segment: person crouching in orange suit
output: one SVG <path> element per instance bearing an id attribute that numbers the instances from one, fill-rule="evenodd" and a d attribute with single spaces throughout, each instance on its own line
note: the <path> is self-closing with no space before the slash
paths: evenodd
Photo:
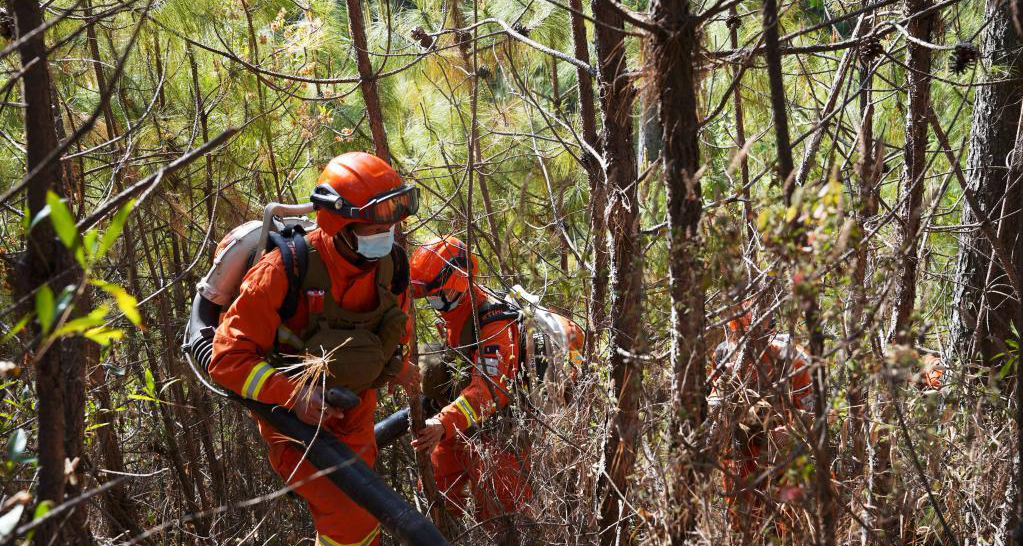
<path id="1" fill-rule="evenodd" d="M 787 483 L 783 475 L 754 484 L 773 463 L 764 459 L 774 459 L 765 450 L 775 452 L 790 447 L 792 440 L 786 437 L 793 433 L 798 413 L 811 419 L 814 402 L 808 354 L 786 334 L 779 334 L 769 326 L 763 353 L 755 366 L 742 361 L 743 343 L 751 324 L 750 304 L 744 304 L 741 315 L 728 322 L 724 341 L 714 350 L 715 367 L 710 374 L 712 392 L 709 401 L 712 407 L 720 404 L 729 382 L 733 392 L 753 392 L 780 405 L 772 407 L 767 415 L 760 412 L 754 422 L 745 421 L 735 428 L 732 447 L 729 451 L 726 463 L 725 487 L 733 527 L 754 531 L 760 526 L 765 507 L 764 499 L 796 501 L 802 497 L 802 490 Z M 776 519 L 774 528 L 780 534 L 784 534 L 788 525 Z M 770 395 L 781 392 L 782 398 Z"/>
<path id="2" fill-rule="evenodd" d="M 410 330 L 407 256 L 393 240 L 397 223 L 417 210 L 419 189 L 404 185 L 396 172 L 382 160 L 370 154 L 354 152 L 334 158 L 323 171 L 311 198 L 317 210 L 317 229 L 306 235 L 308 266 L 294 313 L 282 323 L 280 310 L 292 283 L 279 250 L 268 253 L 246 273 L 239 296 L 227 311 L 216 332 L 210 374 L 214 381 L 243 397 L 291 409 L 302 422 L 317 424 L 344 443 L 372 467 L 376 457 L 373 416 L 377 400 L 376 387 L 395 383 L 411 393 L 419 388 L 419 370 L 403 356 L 402 346 L 408 344 Z M 304 457 L 301 449 L 261 421 L 259 431 L 269 446 L 269 460 L 275 471 L 306 500 L 321 546 L 375 545 L 379 542 L 380 524 L 323 476 L 307 480 L 316 470 Z M 323 384 L 300 384 L 287 370 L 302 367 L 284 355 L 303 355 L 321 356 L 328 369 Z M 359 404 L 343 412 L 324 403 L 323 388 L 345 386 L 360 397 Z"/>
<path id="3" fill-rule="evenodd" d="M 515 315 L 507 312 L 507 308 L 476 286 L 469 292 L 469 272 L 476 276 L 478 269 L 477 259 L 467 252 L 465 245 L 452 235 L 430 241 L 417 249 L 410 260 L 412 290 L 415 298 L 426 298 L 430 306 L 440 314 L 442 335 L 446 338 L 446 343 L 473 363 L 470 383 L 460 391 L 456 399 L 427 421 L 412 443 L 416 450 L 431 453 L 437 485 L 448 501 L 450 510 L 464 513 L 467 484 L 475 504 L 477 521 L 498 523 L 489 525 L 498 535 L 498 544 L 515 544 L 519 540 L 513 525 L 514 515 L 522 513 L 533 493 L 526 479 L 529 468 L 527 450 L 510 439 L 516 435 L 509 426 L 493 425 L 504 417 L 494 415 L 507 406 L 519 366 L 519 331 Z M 479 431 L 480 441 L 469 441 L 475 431 Z M 480 332 L 473 336 L 477 322 Z"/>

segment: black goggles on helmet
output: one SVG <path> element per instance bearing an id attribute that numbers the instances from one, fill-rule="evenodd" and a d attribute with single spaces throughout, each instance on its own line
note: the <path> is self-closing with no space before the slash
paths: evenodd
<path id="1" fill-rule="evenodd" d="M 468 257 L 464 249 L 460 249 L 458 254 L 445 264 L 445 265 L 435 278 L 429 282 L 425 282 L 414 280 L 411 281 L 411 286 L 413 298 L 422 298 L 434 292 L 446 284 L 457 268 L 467 271 L 469 270 L 469 262 Z"/>
<path id="2" fill-rule="evenodd" d="M 372 223 L 386 224 L 397 222 L 417 212 L 419 205 L 419 187 L 405 186 L 377 195 L 364 205 L 359 207 L 354 206 L 337 193 L 333 188 L 327 185 L 318 185 L 314 190 L 310 198 L 315 208 L 327 210 L 344 218 Z"/>

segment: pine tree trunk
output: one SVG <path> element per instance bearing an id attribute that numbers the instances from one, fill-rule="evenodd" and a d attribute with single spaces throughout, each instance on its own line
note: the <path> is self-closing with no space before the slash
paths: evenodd
<path id="1" fill-rule="evenodd" d="M 1023 42 L 1012 26 L 1010 8 L 1007 4 L 990 0 L 984 19 L 989 22 L 984 32 L 982 51 L 986 72 L 998 71 L 989 78 L 996 81 L 976 88 L 973 119 L 966 170 L 969 186 L 976 195 L 984 215 L 995 223 L 998 234 L 1005 244 L 1019 272 L 1023 268 L 1023 239 L 1017 236 L 1023 227 L 1023 217 L 1018 210 L 1023 198 L 1023 186 L 1010 184 L 1008 158 L 1016 141 L 1023 90 L 1017 76 L 1023 72 L 1023 57 L 1019 54 Z M 963 362 L 972 362 L 978 358 L 985 367 L 998 367 L 998 354 L 1005 352 L 1004 340 L 1011 338 L 1010 324 L 1020 314 L 1020 305 L 1010 289 L 1003 268 L 993 256 L 991 246 L 978 231 L 961 236 L 956 281 L 953 296 L 952 345 Z M 975 224 L 980 220 L 968 206 L 963 208 L 962 224 Z"/>
<path id="2" fill-rule="evenodd" d="M 641 331 L 642 249 L 638 233 L 637 166 L 630 114 L 635 100 L 635 90 L 627 73 L 623 18 L 610 0 L 594 0 L 592 5 L 598 66 L 598 83 L 603 126 L 602 149 L 606 162 L 605 178 L 609 193 L 606 221 L 611 237 L 609 260 L 612 267 L 609 277 L 611 301 L 610 324 L 610 367 L 615 407 L 609 417 L 610 430 L 603 449 L 606 471 L 598 479 L 601 543 L 605 545 L 630 543 L 630 537 L 621 521 L 630 514 L 621 495 L 628 495 L 630 474 L 635 463 L 639 429 L 638 403 L 641 394 L 642 362 L 635 357 L 642 351 Z"/>
<path id="3" fill-rule="evenodd" d="M 1023 194 L 1020 159 L 1009 165 L 1010 153 L 1020 146 L 1020 107 L 1023 91 L 1018 78 L 1023 71 L 1022 40 L 1012 24 L 1012 5 L 992 0 L 987 3 L 982 51 L 984 70 L 995 82 L 976 88 L 969 152 L 966 165 L 967 183 L 981 210 L 979 215 L 969 207 L 963 207 L 963 224 L 976 224 L 983 216 L 994 223 L 996 235 L 1017 274 L 1023 271 L 1023 214 L 1020 210 Z M 1006 340 L 1018 337 L 1011 330 L 1023 331 L 1022 307 L 1008 280 L 1003 264 L 994 255 L 991 245 L 978 230 L 961 236 L 953 301 L 951 328 L 952 345 L 960 361 L 970 367 L 978 367 L 993 375 L 1004 364 L 1000 354 L 1007 352 Z M 1011 492 L 1007 536 L 1023 532 L 1019 525 L 1023 510 L 1023 464 L 1017 459 L 1014 463 L 1014 481 Z M 1023 443 L 1023 369 L 1017 364 L 1014 380 L 1014 413 L 1017 431 L 1017 453 Z"/>
<path id="4" fill-rule="evenodd" d="M 35 497 L 37 502 L 50 501 L 58 505 L 66 499 L 65 461 L 68 456 L 77 457 L 82 453 L 81 432 L 85 421 L 79 422 L 84 410 L 84 394 L 80 393 L 84 363 L 79 341 L 57 339 L 45 353 L 36 357 L 36 388 L 38 419 L 38 485 Z M 56 160 L 44 165 L 45 158 L 59 147 L 44 33 L 40 33 L 22 42 L 18 49 L 22 66 L 29 66 L 22 77 L 22 99 L 25 105 L 26 172 L 41 169 L 27 189 L 27 204 L 29 216 L 34 219 L 44 207 L 47 191 L 63 192 L 64 183 L 61 162 Z M 55 235 L 50 222 L 42 221 L 32 227 L 27 235 L 26 250 L 18 264 L 20 293 L 32 294 L 45 283 L 51 283 L 57 292 L 65 286 L 80 281 L 80 271 Z M 57 519 L 37 529 L 34 539 L 36 545 L 92 542 L 85 519 L 78 515 L 81 505 L 63 525 Z M 43 11 L 36 0 L 8 0 L 8 9 L 14 18 L 19 37 L 43 25 Z M 30 333 L 37 339 L 44 334 L 38 322 L 31 322 Z M 30 312 L 31 302 L 23 312 Z"/>
<path id="5" fill-rule="evenodd" d="M 835 498 L 830 479 L 832 459 L 827 418 L 828 399 L 827 392 L 827 368 L 821 360 L 824 350 L 824 334 L 820 319 L 820 310 L 815 291 L 816 279 L 808 279 L 812 286 L 800 288 L 799 306 L 802 310 L 809 337 L 809 349 L 813 371 L 814 411 L 814 426 L 811 437 L 811 447 L 814 453 L 816 512 L 814 520 L 818 544 L 829 546 L 835 544 L 837 515 Z M 765 0 L 764 7 L 765 58 L 767 65 L 773 117 L 775 125 L 778 175 L 782 182 L 786 206 L 791 206 L 795 187 L 794 169 L 789 137 L 779 39 L 779 19 L 777 1 Z M 797 235 L 796 246 L 800 247 L 806 244 L 805 230 L 797 216 L 790 224 Z"/>
<path id="6" fill-rule="evenodd" d="M 590 232 L 592 237 L 594 274 L 591 283 L 587 317 L 588 323 L 584 364 L 588 366 L 593 359 L 595 346 L 605 319 L 605 307 L 607 287 L 607 254 L 604 215 L 606 203 L 606 190 L 604 176 L 597 158 L 586 149 L 581 154 L 581 161 L 586 171 L 589 184 L 590 204 Z M 582 68 L 577 68 L 577 81 L 580 117 L 584 142 L 596 152 L 599 146 L 596 130 L 596 118 L 592 79 L 590 73 Z M 585 22 L 582 13 L 582 0 L 570 0 L 570 14 L 575 58 L 587 64 L 590 60 Z"/>
<path id="7" fill-rule="evenodd" d="M 360 0 L 346 0 L 350 31 L 356 56 L 357 66 L 360 78 L 360 87 L 367 110 L 367 115 L 375 148 L 375 154 L 389 164 L 393 163 L 384 127 L 383 116 L 377 86 L 377 80 L 368 53 L 368 45 L 363 12 Z"/>
<path id="8" fill-rule="evenodd" d="M 698 487 L 706 467 L 705 450 L 694 451 L 690 446 L 698 443 L 695 433 L 706 417 L 706 352 L 703 336 L 705 315 L 704 310 L 703 266 L 700 255 L 699 221 L 702 213 L 701 184 L 696 175 L 699 165 L 699 155 L 696 76 L 694 65 L 694 53 L 699 46 L 695 27 L 697 23 L 688 0 L 655 0 L 651 6 L 651 18 L 661 31 L 648 34 L 653 87 L 660 113 L 660 125 L 663 129 L 663 181 L 667 193 L 668 243 L 671 309 L 670 355 L 672 370 L 671 399 L 672 404 L 670 477 L 669 502 L 677 508 L 669 512 L 675 520 L 667 523 L 671 545 L 681 545 L 686 543 L 696 524 L 698 513 L 693 509 L 699 502 L 690 496 Z"/>
<path id="9" fill-rule="evenodd" d="M 850 418 L 848 433 L 853 442 L 852 464 L 847 466 L 848 474 L 847 480 L 857 483 L 863 477 L 868 484 L 872 483 L 872 473 L 864 475 L 868 453 L 868 440 L 870 433 L 867 417 L 869 410 L 867 402 L 867 375 L 870 346 L 864 347 L 863 340 L 869 335 L 868 331 L 861 331 L 867 302 L 866 283 L 869 258 L 869 245 L 861 240 L 856 240 L 851 287 L 852 294 L 845 334 L 849 338 L 848 359 L 855 364 L 849 369 L 849 380 L 846 392 Z M 872 74 L 874 59 L 861 57 L 859 68 L 860 81 L 859 106 L 861 119 L 858 149 L 859 157 L 855 170 L 858 184 L 855 218 L 859 237 L 866 233 L 867 223 L 876 213 L 875 187 L 877 183 L 881 150 L 877 149 L 873 135 L 874 106 L 872 102 Z M 850 502 L 865 524 L 860 530 L 860 545 L 868 544 L 868 529 L 871 523 L 870 512 L 863 506 L 868 504 L 862 496 L 864 489 L 869 490 L 869 485 L 855 488 Z M 868 35 L 873 24 L 872 19 L 863 21 L 870 26 L 864 31 Z"/>
<path id="10" fill-rule="evenodd" d="M 915 303 L 918 265 L 917 247 L 921 221 L 928 136 L 928 110 L 930 106 L 930 93 L 931 49 L 913 41 L 907 41 L 907 67 L 908 107 L 906 120 L 905 169 L 903 175 L 903 184 L 905 192 L 900 254 L 902 263 L 897 289 L 893 329 L 890 337 L 896 344 L 909 345 L 913 342 L 911 318 Z M 910 19 L 907 28 L 910 35 L 925 42 L 931 42 L 935 19 L 934 13 Z M 930 8 L 934 3 L 930 0 L 908 0 L 906 4 L 907 14 L 913 14 Z"/>
<path id="11" fill-rule="evenodd" d="M 907 41 L 907 88 L 906 143 L 904 149 L 905 168 L 902 179 L 904 190 L 899 256 L 900 262 L 893 314 L 893 325 L 889 340 L 898 345 L 913 345 L 911 317 L 915 303 L 918 268 L 917 246 L 922 214 L 922 205 L 927 162 L 928 124 L 928 111 L 930 107 L 930 79 L 932 49 L 913 41 Z M 900 542 L 902 533 L 896 496 L 896 476 L 892 467 L 892 446 L 891 431 L 881 429 L 879 433 L 875 455 L 870 501 L 877 511 L 880 536 L 891 542 Z M 907 26 L 910 36 L 931 43 L 935 15 L 911 18 Z M 893 423 L 895 419 L 893 402 L 886 394 L 888 390 L 885 385 L 880 385 L 876 392 L 876 409 L 883 423 Z M 934 4 L 931 0 L 907 0 L 906 5 L 907 16 L 929 8 Z M 888 378 L 882 377 L 880 383 L 885 383 Z"/>

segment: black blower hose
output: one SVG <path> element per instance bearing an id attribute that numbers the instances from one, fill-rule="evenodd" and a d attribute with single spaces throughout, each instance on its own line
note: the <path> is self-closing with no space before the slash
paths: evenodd
<path id="1" fill-rule="evenodd" d="M 316 427 L 303 423 L 289 411 L 281 407 L 261 403 L 224 392 L 211 385 L 204 375 L 212 359 L 213 335 L 221 307 L 198 294 L 194 300 L 183 348 L 190 357 L 189 361 L 198 379 L 209 388 L 241 404 L 279 432 L 302 443 L 306 447 L 306 459 L 319 470 L 334 469 L 327 476 L 341 491 L 376 518 L 387 532 L 406 545 L 450 546 L 448 542 L 425 516 L 417 511 L 395 492 L 347 446 L 332 435 L 322 432 L 318 434 Z M 405 429 L 395 433 L 392 442 L 408 430 L 406 409 Z M 380 424 L 399 420 L 395 414 Z"/>
<path id="2" fill-rule="evenodd" d="M 409 409 L 405 408 L 394 413 L 380 422 L 376 423 L 374 430 L 378 449 L 382 449 L 392 444 L 407 433 L 410 427 L 409 418 Z"/>
<path id="3" fill-rule="evenodd" d="M 279 407 L 239 398 L 239 402 L 280 433 L 299 441 L 307 447 L 307 460 L 318 469 L 337 468 L 326 476 L 343 492 L 377 519 L 385 530 L 405 545 L 442 546 L 450 545 L 447 541 L 427 518 L 411 506 L 399 495 L 387 486 L 385 482 L 348 447 L 331 435 L 323 432 L 317 433 L 316 427 L 301 422 L 291 412 Z"/>

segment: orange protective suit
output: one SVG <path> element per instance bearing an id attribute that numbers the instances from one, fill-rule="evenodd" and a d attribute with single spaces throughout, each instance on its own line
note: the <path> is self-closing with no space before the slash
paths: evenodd
<path id="1" fill-rule="evenodd" d="M 787 390 L 789 407 L 777 409 L 790 420 L 794 417 L 790 410 L 809 412 L 813 410 L 814 398 L 808 355 L 785 334 L 776 334 L 771 336 L 765 353 L 756 367 L 744 366 L 740 369 L 734 369 L 741 356 L 737 352 L 734 340 L 725 341 L 714 351 L 718 366 L 709 374 L 713 388 L 712 399 L 716 398 L 720 389 L 718 383 L 731 376 L 738 376 L 746 388 L 758 391 L 780 387 Z M 782 423 L 779 428 L 758 431 L 745 438 L 737 438 L 725 465 L 729 473 L 723 478 L 734 528 L 748 526 L 755 528 L 764 511 L 763 498 L 750 490 L 749 480 L 755 479 L 765 470 L 760 463 L 762 447 L 770 443 L 777 445 L 788 441 L 785 437 L 790 423 Z M 795 500 L 801 496 L 801 489 L 787 486 L 783 478 L 774 480 L 774 493 L 782 500 Z M 781 522 L 776 522 L 776 532 L 785 534 L 787 526 Z M 764 487 L 757 485 L 756 489 L 767 491 Z"/>
<path id="2" fill-rule="evenodd" d="M 245 276 L 240 295 L 226 312 L 216 332 L 210 375 L 217 383 L 246 398 L 290 408 L 293 404 L 294 383 L 267 363 L 265 359 L 273 349 L 280 321 L 278 310 L 285 297 L 288 284 L 279 251 L 264 256 Z M 328 546 L 377 544 L 380 531 L 379 523 L 340 491 L 324 476 L 295 487 L 295 491 L 307 501 L 320 542 Z M 377 307 L 376 261 L 360 267 L 344 259 L 335 248 L 331 237 L 319 229 L 307 234 L 306 241 L 318 251 L 330 276 L 332 297 L 346 311 L 365 312 Z M 354 451 L 370 466 L 374 465 L 377 451 L 373 429 L 373 418 L 377 398 L 375 390 L 370 389 L 361 394 L 362 402 L 339 418 L 327 418 L 322 426 Z M 274 469 L 289 484 L 300 484 L 317 470 L 302 458 L 303 452 L 264 423 L 259 422 L 260 433 L 270 446 L 269 459 Z M 285 323 L 291 331 L 301 331 L 308 319 L 308 302 L 302 293 L 295 315 Z M 408 313 L 410 297 L 407 291 L 399 297 L 400 306 Z M 403 343 L 407 344 L 410 330 L 407 326 Z"/>
<path id="3" fill-rule="evenodd" d="M 519 332 L 515 319 L 504 319 L 488 322 L 486 313 L 479 319 L 486 324 L 481 327 L 478 347 L 460 347 L 460 335 L 467 321 L 473 321 L 472 306 L 467 300 L 443 315 L 442 334 L 446 336 L 448 345 L 474 360 L 471 382 L 452 403 L 443 408 L 437 417 L 444 426 L 445 435 L 431 456 L 438 488 L 449 501 L 449 508 L 464 512 L 467 484 L 475 500 L 477 521 L 486 521 L 503 514 L 518 513 L 533 494 L 526 478 L 529 472 L 528 455 L 525 449 L 517 449 L 509 439 L 483 437 L 482 441 L 469 444 L 461 433 L 472 426 L 478 425 L 508 404 L 513 382 L 518 371 Z M 482 306 L 487 298 L 482 291 L 475 289 L 477 306 Z M 490 386 L 484 374 L 492 381 Z"/>

